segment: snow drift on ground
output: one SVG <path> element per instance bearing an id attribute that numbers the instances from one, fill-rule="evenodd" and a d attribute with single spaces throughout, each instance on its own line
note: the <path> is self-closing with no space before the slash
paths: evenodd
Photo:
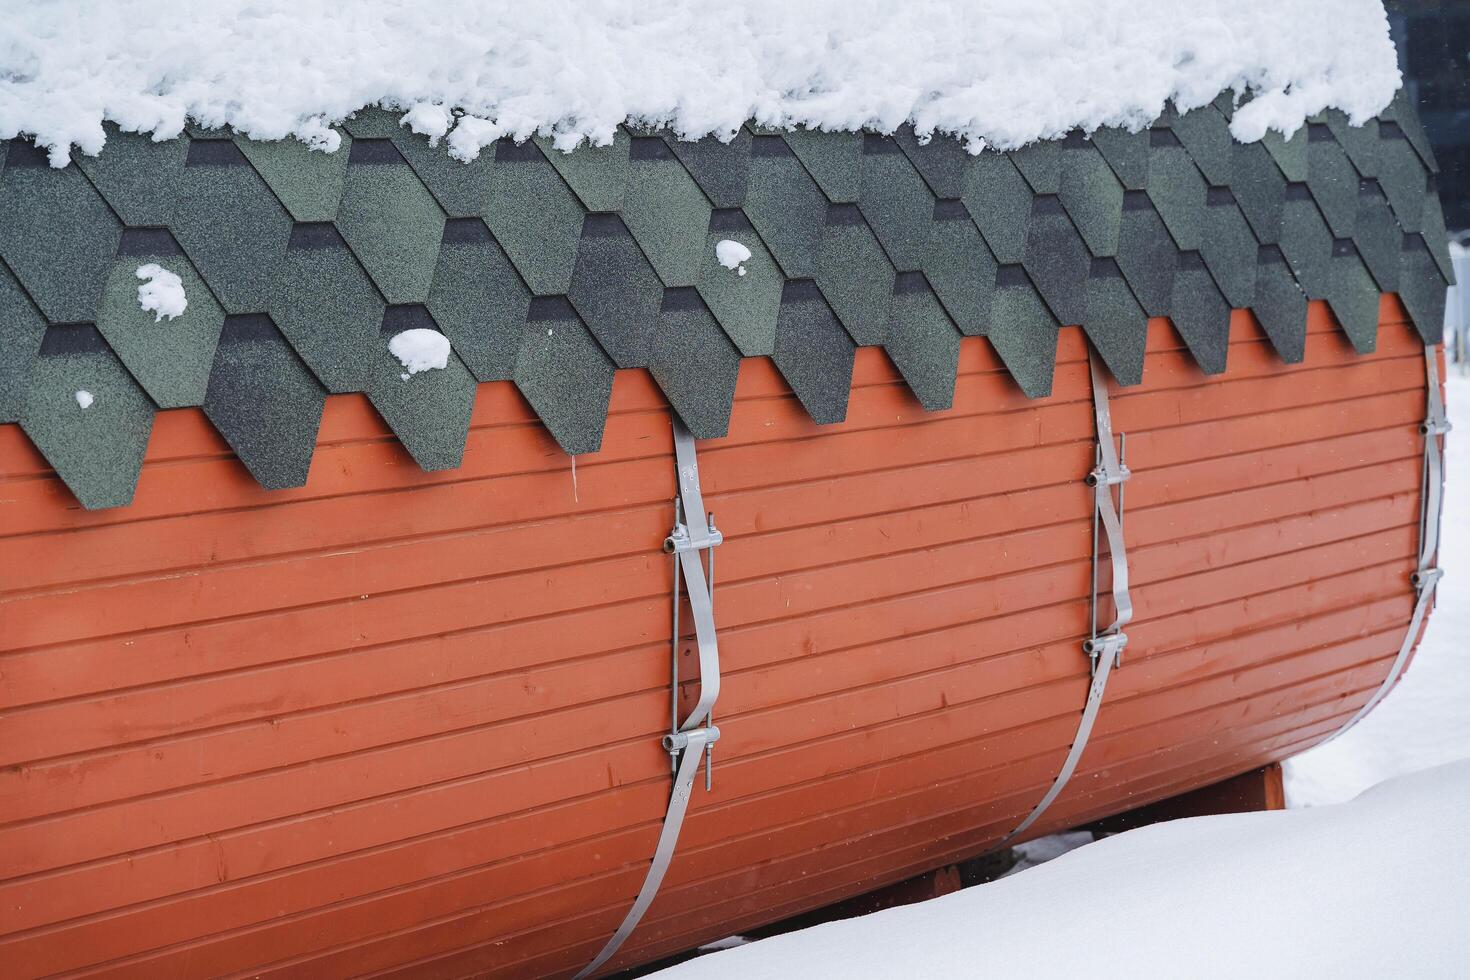
<path id="1" fill-rule="evenodd" d="M 1465 834 L 1465 814 L 1470 807 L 1470 760 L 1381 783 L 1350 803 L 1305 809 L 1203 817 L 1153 825 L 1089 844 L 1028 872 L 925 902 L 823 925 L 695 959 L 657 974 L 670 980 L 780 980 L 797 977 L 887 980 L 894 977 L 957 978 L 1234 978 L 1248 976 L 1362 978 L 1405 977 L 1462 977 L 1469 958 L 1470 834 Z"/>
<path id="2" fill-rule="evenodd" d="M 137 299 L 142 310 L 156 313 L 155 323 L 166 319 L 171 320 L 183 314 L 187 307 L 187 300 L 181 277 L 153 262 L 137 267 L 135 274 L 137 278 L 145 281 L 137 288 Z"/>
<path id="3" fill-rule="evenodd" d="M 1358 725 L 1334 741 L 1286 762 L 1287 796 L 1293 807 L 1339 802 L 1380 781 L 1396 775 L 1458 759 L 1470 759 L 1470 377 L 1460 376 L 1452 365 L 1447 382 L 1447 405 L 1454 430 L 1447 439 L 1446 497 L 1439 563 L 1446 573 L 1437 590 L 1435 605 L 1422 643 L 1397 687 Z M 1470 876 L 1470 866 L 1461 871 Z"/>
<path id="4" fill-rule="evenodd" d="M 341 139 L 326 124 L 379 101 L 406 110 L 405 123 L 469 159 L 498 137 L 553 133 L 564 150 L 584 138 L 605 145 L 624 120 L 670 125 L 686 139 L 712 134 L 728 139 L 749 117 L 769 125 L 891 130 L 910 119 L 922 135 L 936 129 L 1004 148 L 1105 124 L 1146 125 L 1173 99 L 1186 111 L 1231 88 L 1256 94 L 1232 124 L 1239 139 L 1258 140 L 1269 127 L 1292 132 L 1310 114 L 1334 105 L 1361 121 L 1385 107 L 1400 81 L 1381 0 L 904 0 L 747 0 L 723 5 L 667 0 L 465 0 L 437 5 L 414 0 L 257 0 L 232 4 L 190 0 L 55 0 L 9 4 L 0 23 L 0 138 L 29 133 L 63 167 L 72 144 L 93 155 L 104 146 L 103 119 L 168 140 L 190 119 L 268 140 L 294 136 L 322 149 L 335 150 Z"/>

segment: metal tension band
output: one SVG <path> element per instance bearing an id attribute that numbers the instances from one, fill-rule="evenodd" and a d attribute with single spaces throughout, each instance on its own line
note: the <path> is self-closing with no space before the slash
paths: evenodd
<path id="1" fill-rule="evenodd" d="M 723 539 L 712 518 L 704 509 L 693 436 L 675 415 L 673 429 L 679 493 L 675 501 L 675 525 L 662 546 L 673 558 L 673 598 L 671 728 L 662 739 L 663 748 L 670 753 L 674 777 L 669 804 L 653 859 L 637 897 L 619 927 L 595 958 L 577 974 L 575 980 L 588 977 L 608 961 L 633 932 L 658 892 L 673 856 L 701 760 L 705 763 L 706 790 L 711 784 L 713 746 L 721 734 L 713 723 L 713 707 L 720 689 L 719 663 L 713 612 L 714 549 Z M 679 719 L 679 667 L 681 578 L 686 581 L 689 602 L 694 621 L 700 671 L 700 697 L 682 724 Z M 700 561 L 701 552 L 706 556 L 707 564 Z"/>
<path id="2" fill-rule="evenodd" d="M 1049 790 L 1023 821 L 1002 839 L 1001 845 L 1030 828 L 1060 795 L 1074 773 L 1087 744 L 1098 715 L 1110 674 L 1120 663 L 1129 639 L 1122 629 L 1133 619 L 1123 527 L 1124 485 L 1131 475 L 1126 465 L 1126 436 L 1120 436 L 1116 448 L 1107 393 L 1107 381 L 1098 354 L 1089 351 L 1097 440 L 1096 466 L 1084 481 L 1094 490 L 1089 637 L 1083 644 L 1083 650 L 1091 659 L 1092 680 L 1079 726 L 1068 755 Z M 1113 622 L 1098 632 L 1099 530 L 1105 535 L 1110 561 Z M 1117 489 L 1115 504 L 1113 488 Z"/>
<path id="3" fill-rule="evenodd" d="M 1365 717 L 1391 690 L 1407 663 L 1443 573 L 1436 566 L 1443 506 L 1444 474 L 1444 438 L 1451 429 L 1441 391 L 1435 346 L 1426 345 L 1424 352 L 1427 382 L 1427 405 L 1426 418 L 1419 428 L 1424 437 L 1419 528 L 1419 551 L 1417 565 L 1409 580 L 1418 594 L 1407 632 L 1385 679 L 1365 704 L 1323 744 L 1339 737 Z"/>

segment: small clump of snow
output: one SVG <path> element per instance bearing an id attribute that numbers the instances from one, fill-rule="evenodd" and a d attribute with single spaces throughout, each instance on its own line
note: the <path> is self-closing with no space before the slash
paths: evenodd
<path id="1" fill-rule="evenodd" d="M 81 409 L 85 410 L 91 407 L 95 400 L 94 396 L 89 390 L 77 390 L 74 396 L 77 403 Z"/>
<path id="2" fill-rule="evenodd" d="M 389 341 L 389 350 L 400 362 L 405 370 L 399 377 L 406 381 L 414 374 L 429 370 L 446 368 L 451 351 L 450 340 L 443 334 L 429 328 L 413 328 L 396 333 Z"/>
<path id="3" fill-rule="evenodd" d="M 749 248 L 737 241 L 725 239 L 718 242 L 716 246 L 716 256 L 718 261 L 723 267 L 737 272 L 739 276 L 747 275 L 743 263 L 749 260 L 752 254 Z"/>
<path id="4" fill-rule="evenodd" d="M 0 51 L 0 140 L 26 133 L 63 168 L 73 147 L 95 156 L 105 144 L 104 120 L 163 141 L 180 135 L 189 120 L 268 141 L 293 136 L 317 150 L 335 151 L 342 139 L 330 126 L 369 104 L 404 110 L 403 123 L 468 161 L 498 138 L 549 137 L 558 149 L 609 144 L 619 124 L 667 125 L 683 139 L 731 139 L 750 118 L 766 126 L 890 132 L 909 121 L 922 141 L 936 132 L 954 134 L 976 152 L 987 146 L 1006 149 L 1103 125 L 1147 126 L 1171 99 L 1184 111 L 1204 105 L 1226 88 L 1252 98 L 1233 115 L 1232 130 L 1241 140 L 1257 140 L 1270 128 L 1292 133 L 1313 113 L 1336 106 L 1359 124 L 1386 107 L 1401 81 L 1382 0 L 1057 0 L 1041 6 L 1029 0 L 752 0 L 718 5 L 649 0 L 633 5 L 607 0 L 464 0 L 426 5 L 417 0 L 255 0 L 245 5 L 178 0 L 52 0 L 8 6 Z M 167 40 L 139 44 L 138 24 L 168 24 Z"/>
<path id="5" fill-rule="evenodd" d="M 155 323 L 166 319 L 171 320 L 183 314 L 187 307 L 187 300 L 180 276 L 155 263 L 149 263 L 136 268 L 136 278 L 146 281 L 138 287 L 137 296 L 140 307 L 145 311 L 155 312 Z"/>

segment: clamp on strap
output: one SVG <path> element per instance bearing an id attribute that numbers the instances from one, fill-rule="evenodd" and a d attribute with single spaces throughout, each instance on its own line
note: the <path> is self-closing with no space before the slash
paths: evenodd
<path id="1" fill-rule="evenodd" d="M 1426 419 L 1418 426 L 1424 440 L 1421 486 L 1418 562 L 1409 580 L 1418 594 L 1407 632 L 1386 677 L 1370 698 L 1348 721 L 1321 744 L 1333 741 L 1357 724 L 1388 694 L 1406 666 L 1443 573 L 1436 565 L 1444 498 L 1444 438 L 1451 430 L 1441 392 L 1436 347 L 1427 345 L 1424 350 L 1427 384 Z"/>
<path id="2" fill-rule="evenodd" d="M 1129 639 L 1123 629 L 1133 618 L 1124 535 L 1124 485 L 1132 474 L 1126 465 L 1126 436 L 1120 435 L 1115 446 L 1106 379 L 1099 356 L 1089 349 L 1089 357 L 1097 438 L 1096 465 L 1084 480 L 1094 491 L 1089 637 L 1083 642 L 1083 650 L 1091 659 L 1092 680 L 1081 719 L 1069 753 L 1051 787 L 1030 813 L 999 842 L 1003 845 L 1031 827 L 1061 794 L 1075 771 L 1092 733 L 1112 670 L 1120 665 Z M 1098 630 L 1099 531 L 1106 537 L 1110 563 L 1113 620 L 1105 629 Z"/>
<path id="3" fill-rule="evenodd" d="M 588 977 L 614 956 L 641 920 L 659 890 L 672 859 L 701 761 L 705 764 L 705 790 L 711 789 L 713 747 L 721 733 L 713 723 L 713 707 L 720 689 L 719 659 L 713 610 L 714 550 L 724 540 L 711 515 L 705 511 L 700 485 L 694 437 L 675 415 L 673 429 L 679 495 L 675 500 L 675 523 L 662 548 L 673 557 L 673 590 L 671 720 L 670 731 L 660 742 L 670 756 L 674 775 L 669 804 L 650 867 L 638 895 L 613 936 L 592 961 L 577 974 L 575 980 Z M 681 722 L 679 716 L 679 681 L 681 578 L 687 583 L 687 595 L 694 622 L 700 672 L 700 696 L 693 710 Z"/>

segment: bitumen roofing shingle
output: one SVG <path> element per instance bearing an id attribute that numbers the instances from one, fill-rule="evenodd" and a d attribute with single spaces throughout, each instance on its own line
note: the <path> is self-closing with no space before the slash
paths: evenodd
<path id="1" fill-rule="evenodd" d="M 561 152 L 549 140 L 499 141 L 464 163 L 382 110 L 363 111 L 339 128 L 344 148 L 332 155 L 191 126 L 183 137 L 159 143 L 109 126 L 106 151 L 59 170 L 27 142 L 0 143 L 0 423 L 18 420 L 86 506 L 115 506 L 130 498 L 155 408 L 199 405 L 262 486 L 297 486 L 306 479 L 326 392 L 365 392 L 415 460 L 429 470 L 459 465 L 477 382 L 512 379 L 566 452 L 587 453 L 599 447 L 615 367 L 647 366 L 675 409 L 701 438 L 725 432 L 741 357 L 770 355 L 814 421 L 844 418 L 856 346 L 882 344 L 923 406 L 939 410 L 951 403 L 960 335 L 987 336 L 1026 395 L 1050 393 L 1059 324 L 1080 324 L 1123 384 L 1141 379 L 1149 316 L 1169 316 L 1204 369 L 1223 370 L 1231 307 L 1251 309 L 1284 361 L 1302 358 L 1307 297 L 1325 299 L 1359 350 L 1374 343 L 1378 291 L 1397 291 L 1422 335 L 1438 339 L 1450 265 L 1424 132 L 1403 100 L 1363 128 L 1327 111 L 1293 137 L 1239 145 L 1228 136 L 1233 100 L 1225 97 L 1135 134 L 1116 128 L 978 156 L 948 137 L 783 130 L 749 123 L 726 140 L 680 141 L 668 131 L 617 129 L 609 145 Z M 137 307 L 137 266 L 153 261 L 181 277 L 189 303 L 184 316 L 159 322 Z M 410 326 L 441 331 L 453 346 L 447 368 L 403 376 L 387 340 Z M 715 246 L 728 238 L 750 249 L 741 274 L 718 263 Z"/>

